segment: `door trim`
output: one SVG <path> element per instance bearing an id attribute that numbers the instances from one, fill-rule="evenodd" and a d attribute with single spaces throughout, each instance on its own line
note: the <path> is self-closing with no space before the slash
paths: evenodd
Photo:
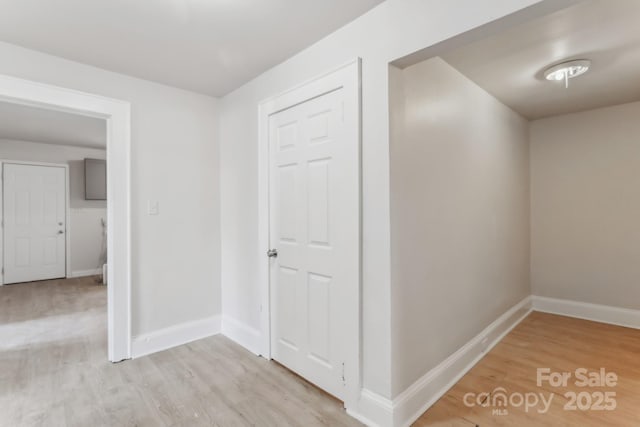
<path id="1" fill-rule="evenodd" d="M 109 284 L 107 288 L 108 300 L 108 359 L 114 363 L 131 357 L 131 207 L 130 135 L 131 107 L 129 102 L 4 75 L 0 75 L 0 101 L 13 103 L 105 119 L 107 126 L 107 197 L 107 219 L 109 226 L 107 232 L 108 270 Z"/>
<path id="2" fill-rule="evenodd" d="M 4 166 L 7 164 L 12 164 L 32 166 L 59 167 L 65 169 L 65 277 L 69 278 L 71 273 L 70 236 L 71 232 L 70 211 L 70 196 L 69 167 L 67 164 L 45 163 L 41 162 L 19 161 L 4 159 L 0 159 L 0 219 L 4 220 Z M 0 228 L 0 266 L 4 269 L 4 222 Z M 0 274 L 0 286 L 4 285 L 4 274 Z"/>
<path id="3" fill-rule="evenodd" d="M 270 167 L 268 123 L 271 115 L 340 88 L 345 89 L 345 123 L 349 123 L 356 128 L 352 131 L 357 135 L 358 153 L 358 192 L 359 196 L 358 207 L 358 261 L 357 272 L 358 300 L 353 302 L 353 315 L 350 320 L 353 324 L 344 329 L 352 334 L 353 348 L 349 349 L 345 367 L 345 407 L 354 407 L 359 398 L 362 381 L 361 369 L 362 327 L 361 303 L 362 299 L 361 269 L 362 237 L 361 201 L 362 195 L 361 146 L 361 59 L 357 58 L 324 74 L 262 102 L 258 106 L 258 240 L 257 255 L 261 261 L 259 273 L 260 301 L 260 338 L 258 351 L 261 356 L 271 360 L 271 329 L 270 272 L 267 254 L 270 243 L 270 207 L 269 202 L 270 184 L 269 171 Z"/>

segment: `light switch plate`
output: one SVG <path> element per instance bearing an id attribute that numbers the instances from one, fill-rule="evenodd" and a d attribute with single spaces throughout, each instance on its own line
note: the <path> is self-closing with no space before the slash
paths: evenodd
<path id="1" fill-rule="evenodd" d="M 158 215 L 159 213 L 159 202 L 157 201 L 149 201 L 148 204 L 148 215 Z"/>

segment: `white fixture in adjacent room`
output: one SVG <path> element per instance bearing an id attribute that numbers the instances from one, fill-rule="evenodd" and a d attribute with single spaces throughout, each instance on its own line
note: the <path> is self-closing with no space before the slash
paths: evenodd
<path id="1" fill-rule="evenodd" d="M 564 80 L 565 84 L 565 88 L 568 88 L 569 79 L 585 74 L 589 69 L 591 64 L 591 60 L 581 59 L 579 60 L 573 60 L 560 63 L 546 69 L 544 73 L 545 78 L 550 81 L 560 81 Z"/>

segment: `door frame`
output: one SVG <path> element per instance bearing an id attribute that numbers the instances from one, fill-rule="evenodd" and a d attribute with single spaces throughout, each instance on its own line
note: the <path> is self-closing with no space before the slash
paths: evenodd
<path id="1" fill-rule="evenodd" d="M 65 278 L 69 277 L 71 273 L 70 236 L 71 232 L 70 211 L 70 194 L 69 171 L 69 165 L 64 164 L 24 161 L 16 161 L 5 159 L 0 159 L 0 217 L 3 222 L 0 228 L 0 265 L 2 268 L 2 272 L 4 272 L 4 166 L 7 164 L 12 164 L 32 166 L 53 167 L 59 167 L 64 169 L 65 173 Z M 0 274 L 0 286 L 4 285 L 4 274 Z"/>
<path id="2" fill-rule="evenodd" d="M 361 302 L 362 298 L 361 268 L 362 262 L 362 210 L 361 97 L 361 59 L 357 58 L 341 66 L 260 103 L 258 109 L 258 249 L 257 256 L 261 259 L 259 272 L 260 302 L 260 337 L 257 350 L 259 354 L 268 359 L 272 359 L 271 348 L 271 303 L 270 266 L 267 254 L 270 244 L 270 163 L 269 140 L 269 116 L 340 88 L 345 90 L 345 98 L 344 113 L 346 126 L 353 126 L 352 131 L 357 135 L 356 141 L 358 152 L 357 183 L 359 197 L 358 204 L 358 232 L 357 301 L 353 301 L 353 315 L 348 317 L 351 324 L 344 328 L 352 335 L 350 342 L 355 343 L 347 352 L 344 373 L 346 387 L 344 407 L 354 406 L 359 399 L 362 382 L 361 368 L 362 326 Z"/>
<path id="3" fill-rule="evenodd" d="M 108 223 L 107 238 L 108 274 L 109 282 L 107 287 L 108 303 L 108 361 L 115 362 L 131 358 L 131 221 L 130 206 L 131 194 L 130 147 L 131 107 L 129 102 L 5 75 L 0 75 L 0 101 L 105 119 L 107 132 L 107 219 Z"/>

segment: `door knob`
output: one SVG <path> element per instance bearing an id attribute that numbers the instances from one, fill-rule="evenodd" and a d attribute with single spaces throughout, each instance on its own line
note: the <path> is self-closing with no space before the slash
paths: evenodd
<path id="1" fill-rule="evenodd" d="M 59 234 L 64 234 L 64 231 L 63 230 L 59 230 L 58 233 Z"/>
<path id="2" fill-rule="evenodd" d="M 278 256 L 278 252 L 277 249 L 269 249 L 267 253 L 268 257 L 273 258 Z"/>

